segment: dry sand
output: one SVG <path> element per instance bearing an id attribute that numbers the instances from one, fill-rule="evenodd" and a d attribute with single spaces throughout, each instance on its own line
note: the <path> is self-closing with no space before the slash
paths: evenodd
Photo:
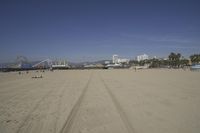
<path id="1" fill-rule="evenodd" d="M 179 70 L 140 70 L 135 72 L 134 70 L 68 70 L 66 71 L 42 72 L 43 78 L 37 79 L 33 79 L 30 77 L 41 74 L 33 71 L 28 74 L 23 73 L 21 76 L 17 72 L 5 73 L 0 73 L 0 133 L 200 133 L 200 72 L 195 72 Z"/>

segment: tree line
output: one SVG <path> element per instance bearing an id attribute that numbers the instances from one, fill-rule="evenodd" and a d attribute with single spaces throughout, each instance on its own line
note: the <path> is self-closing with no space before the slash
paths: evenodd
<path id="1" fill-rule="evenodd" d="M 144 65 L 149 65 L 149 67 L 154 68 L 166 67 L 171 68 L 182 68 L 188 66 L 190 66 L 192 62 L 192 64 L 199 64 L 200 62 L 200 54 L 194 54 L 190 56 L 190 60 L 185 58 L 180 54 L 182 53 L 177 53 L 171 52 L 168 56 L 168 58 L 166 59 L 156 59 L 156 58 L 144 60 L 139 61 L 135 60 L 130 61 L 131 64 L 143 66 Z M 190 62 L 191 60 L 191 63 Z"/>

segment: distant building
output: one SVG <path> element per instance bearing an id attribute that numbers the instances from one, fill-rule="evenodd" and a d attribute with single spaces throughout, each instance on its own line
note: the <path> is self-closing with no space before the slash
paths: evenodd
<path id="1" fill-rule="evenodd" d="M 113 55 L 113 63 L 116 64 L 118 63 L 118 58 L 119 60 L 118 55 L 114 54 L 116 55 Z"/>
<path id="2" fill-rule="evenodd" d="M 110 61 L 105 61 L 104 64 L 110 64 Z"/>
<path id="3" fill-rule="evenodd" d="M 128 59 L 118 59 L 117 61 L 120 65 L 121 63 L 124 64 L 122 63 L 128 64 L 130 60 Z"/>
<path id="4" fill-rule="evenodd" d="M 116 55 L 113 55 L 113 64 L 121 64 L 125 63 L 128 64 L 130 60 L 128 59 L 123 58 L 119 58 L 118 55 L 114 54 Z"/>
<path id="5" fill-rule="evenodd" d="M 65 69 L 70 68 L 70 67 L 66 60 L 60 60 L 62 59 L 54 61 L 53 65 L 52 63 L 52 68 L 57 69 Z"/>
<path id="6" fill-rule="evenodd" d="M 135 58 L 137 59 L 135 60 L 140 61 L 144 60 L 149 59 L 149 56 L 145 54 L 141 55 L 140 55 Z"/>
<path id="7" fill-rule="evenodd" d="M 167 60 L 169 59 L 165 57 L 164 59 L 163 57 L 163 60 Z M 162 58 L 161 57 L 161 59 L 162 59 Z"/>

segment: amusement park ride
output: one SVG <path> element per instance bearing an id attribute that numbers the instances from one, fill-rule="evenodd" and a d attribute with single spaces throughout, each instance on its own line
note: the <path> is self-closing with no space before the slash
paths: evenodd
<path id="1" fill-rule="evenodd" d="M 66 60 L 60 59 L 59 60 L 57 59 L 53 61 L 50 59 L 46 59 L 41 61 L 34 64 L 29 62 L 27 58 L 24 56 L 17 56 L 17 57 L 14 64 L 9 65 L 7 68 L 13 69 L 16 70 L 21 69 L 19 70 L 38 69 L 68 69 L 69 67 L 69 66 Z"/>
<path id="2" fill-rule="evenodd" d="M 52 60 L 48 59 L 42 61 L 38 63 L 37 63 L 31 67 L 35 68 L 51 68 L 52 64 Z"/>
<path id="3" fill-rule="evenodd" d="M 68 69 L 69 67 L 69 66 L 66 61 L 67 60 L 59 60 L 53 61 L 49 59 L 45 59 L 47 60 L 44 60 L 32 66 L 33 68 L 42 69 L 46 68 L 55 69 Z"/>

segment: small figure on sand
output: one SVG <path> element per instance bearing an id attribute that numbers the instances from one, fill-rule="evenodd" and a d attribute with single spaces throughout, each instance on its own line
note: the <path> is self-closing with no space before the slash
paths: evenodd
<path id="1" fill-rule="evenodd" d="M 31 77 L 35 79 L 36 78 L 43 78 L 43 76 L 41 75 L 39 76 L 35 76 Z"/>

